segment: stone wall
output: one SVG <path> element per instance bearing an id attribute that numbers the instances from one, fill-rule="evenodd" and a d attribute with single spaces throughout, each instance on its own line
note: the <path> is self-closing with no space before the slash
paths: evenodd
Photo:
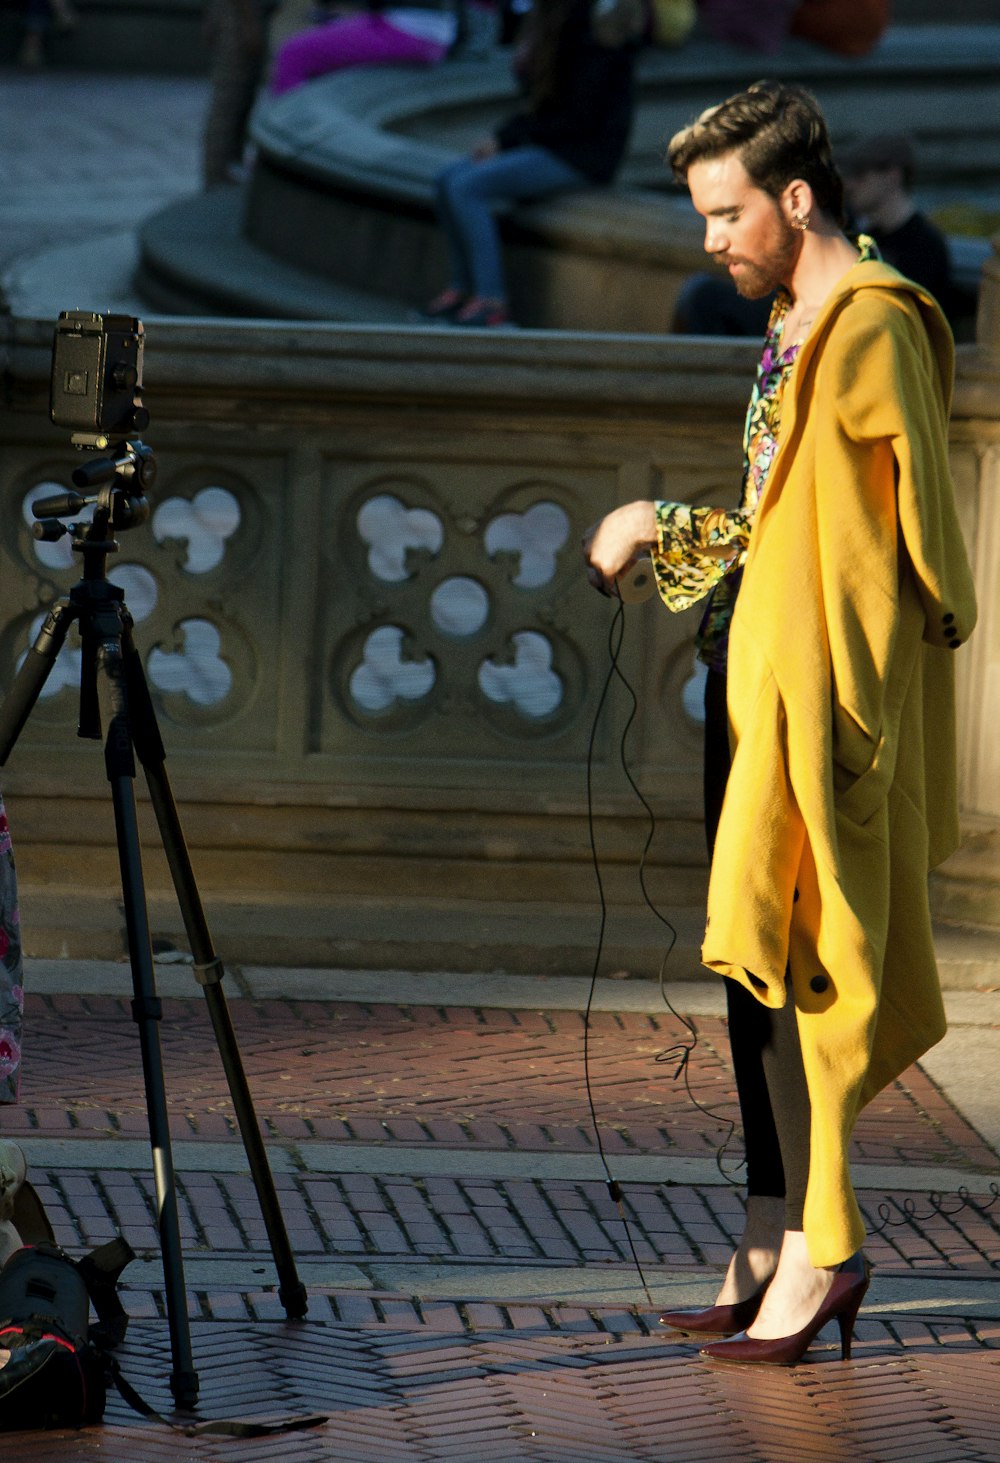
<path id="1" fill-rule="evenodd" d="M 587 819 L 591 799 L 609 919 L 606 935 L 610 967 L 653 976 L 671 936 L 646 903 L 637 867 L 648 838 L 647 891 L 678 932 L 671 973 L 697 974 L 706 863 L 700 817 L 700 724 L 692 642 L 699 611 L 673 617 L 653 602 L 626 609 L 620 664 L 637 698 L 609 668 L 614 606 L 585 586 L 577 545 L 584 529 L 612 504 L 643 495 L 730 502 L 738 482 L 740 429 L 754 345 L 635 336 L 463 336 L 448 331 L 155 321 L 147 333 L 146 395 L 160 470 L 149 524 L 122 534 L 111 577 L 124 586 L 209 913 L 228 958 L 357 965 L 587 971 L 601 921 Z M 121 953 L 113 824 L 99 745 L 75 739 L 79 669 L 66 648 L 3 771 L 24 889 L 27 947 L 39 953 Z M 3 529 L 0 539 L 0 679 L 7 688 L 44 608 L 80 575 L 64 544 L 40 544 L 30 535 L 30 498 L 67 487 L 75 453 L 46 420 L 51 325 L 12 322 L 0 432 Z M 995 585 L 998 473 L 997 358 L 982 349 L 964 356 L 953 433 L 962 509 L 982 586 Z M 995 590 L 963 663 L 961 750 L 965 804 L 977 830 L 998 820 L 995 740 L 1000 687 Z M 181 928 L 146 805 L 142 809 L 154 932 L 173 941 Z M 625 727 L 630 771 L 655 813 L 654 828 L 620 764 Z M 954 869 L 948 898 L 962 898 L 968 874 Z"/>
<path id="2" fill-rule="evenodd" d="M 956 410 L 953 421 L 954 463 L 966 534 L 972 548 L 979 604 L 979 622 L 963 658 L 960 758 L 966 836 L 961 849 L 935 877 L 933 886 L 938 913 L 946 918 L 1000 928 L 1000 719 L 1000 235 L 993 242 L 993 255 L 984 268 L 977 325 L 977 346 L 961 353 Z"/>
<path id="3" fill-rule="evenodd" d="M 702 348 L 646 338 L 458 338 L 449 332 L 156 322 L 148 332 L 146 382 L 160 472 L 150 524 L 122 535 L 112 575 L 125 585 L 200 873 L 242 954 L 293 950 L 299 959 L 575 969 L 596 928 L 587 825 L 587 765 L 592 727 L 607 675 L 611 605 L 585 586 L 577 545 L 584 528 L 613 502 L 642 494 L 730 497 L 738 469 L 739 426 L 753 346 Z M 82 872 L 96 881 L 103 909 L 113 909 L 117 874 L 99 748 L 74 740 L 78 670 L 70 662 L 53 672 L 4 773 L 25 888 L 28 942 L 58 948 L 96 922 L 79 896 Z M 658 812 L 649 878 L 678 923 L 693 968 L 705 869 L 699 815 L 699 725 L 683 704 L 697 614 L 672 619 L 649 604 L 629 610 L 622 663 L 639 696 L 629 744 L 634 773 Z M 2 681 L 8 684 L 43 606 L 75 580 L 64 545 L 38 545 L 29 532 L 29 497 L 67 485 L 75 454 L 46 421 L 50 326 L 15 324 L 2 426 L 3 559 L 0 599 Z M 612 905 L 615 960 L 655 969 L 661 926 L 643 907 L 634 867 L 646 838 L 646 817 L 619 768 L 618 747 L 632 702 L 614 680 L 593 750 L 592 786 Z M 170 935 L 178 921 L 158 898 L 167 881 L 150 841 L 157 929 Z"/>

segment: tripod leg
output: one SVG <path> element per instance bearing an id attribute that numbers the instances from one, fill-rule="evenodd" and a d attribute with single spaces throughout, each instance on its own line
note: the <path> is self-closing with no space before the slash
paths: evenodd
<path id="1" fill-rule="evenodd" d="M 63 599 L 53 605 L 14 678 L 9 692 L 0 709 L 0 765 L 5 764 L 37 700 L 43 686 L 64 644 L 68 630 L 77 613 L 70 601 Z"/>
<path id="2" fill-rule="evenodd" d="M 134 792 L 135 771 L 117 610 L 113 611 L 116 630 L 99 635 L 98 670 L 103 672 L 108 694 L 107 735 L 105 745 L 106 771 L 111 784 L 134 995 L 131 1012 L 139 1030 L 153 1162 L 158 1225 L 164 1269 L 166 1303 L 173 1363 L 169 1386 L 179 1408 L 192 1408 L 196 1402 L 200 1384 L 193 1364 L 164 1078 L 158 1027 L 163 1005 L 156 993 Z"/>
<path id="3" fill-rule="evenodd" d="M 195 976 L 203 988 L 249 1166 L 279 1278 L 279 1298 L 289 1319 L 301 1319 L 307 1312 L 307 1293 L 298 1275 L 222 984 L 224 969 L 212 941 L 166 769 L 164 751 L 140 658 L 126 629 L 123 645 L 134 746 L 145 772 L 151 800 L 195 963 Z"/>

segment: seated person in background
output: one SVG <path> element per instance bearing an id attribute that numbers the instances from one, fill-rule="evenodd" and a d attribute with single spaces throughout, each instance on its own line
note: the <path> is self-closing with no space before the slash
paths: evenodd
<path id="1" fill-rule="evenodd" d="M 305 31 L 293 35 L 277 49 L 270 81 L 270 92 L 276 96 L 332 71 L 355 66 L 433 66 L 442 60 L 456 40 L 458 29 L 456 12 L 430 9 L 385 7 L 384 0 L 370 0 L 365 6 L 329 6 L 329 18 Z"/>
<path id="2" fill-rule="evenodd" d="M 498 0 L 498 20 L 497 43 L 501 46 L 512 46 L 517 39 L 525 19 L 531 8 L 531 0 Z"/>
<path id="3" fill-rule="evenodd" d="M 624 155 L 632 122 L 634 45 L 603 46 L 593 32 L 591 0 L 534 0 L 515 53 L 513 67 L 525 99 L 522 108 L 506 120 L 467 157 L 447 167 L 435 180 L 435 202 L 449 252 L 451 276 L 447 287 L 424 308 L 424 319 L 470 327 L 503 327 L 509 321 L 500 237 L 493 209 L 500 203 L 542 198 L 611 181 Z"/>
<path id="4" fill-rule="evenodd" d="M 774 296 L 770 294 L 762 299 L 752 299 L 741 296 L 729 277 L 700 272 L 687 278 L 682 285 L 675 305 L 672 331 L 681 334 L 764 337 Z"/>
<path id="5" fill-rule="evenodd" d="M 852 228 L 873 237 L 883 260 L 931 292 L 949 318 L 953 310 L 948 245 L 943 233 L 918 209 L 910 193 L 914 170 L 914 150 L 906 136 L 885 134 L 861 141 L 850 147 L 838 162 L 844 183 L 845 200 L 852 219 Z M 698 273 L 685 281 L 677 298 L 673 327 L 677 333 L 738 336 L 760 336 L 766 328 L 771 300 L 751 300 L 741 297 L 727 277 Z"/>
<path id="6" fill-rule="evenodd" d="M 857 227 L 874 237 L 884 260 L 909 278 L 924 286 L 949 314 L 951 289 L 948 247 L 944 234 L 918 209 L 911 195 L 915 162 L 913 146 L 905 135 L 878 135 L 853 145 L 840 160 L 846 201 Z"/>

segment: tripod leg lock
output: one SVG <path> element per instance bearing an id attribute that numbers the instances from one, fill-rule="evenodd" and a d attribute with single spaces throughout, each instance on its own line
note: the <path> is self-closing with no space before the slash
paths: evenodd
<path id="1" fill-rule="evenodd" d="M 194 976 L 199 985 L 206 986 L 218 985 L 222 982 L 225 973 L 223 963 L 219 958 L 215 957 L 211 961 L 201 964 L 195 963 L 193 967 Z"/>
<path id="2" fill-rule="evenodd" d="M 133 1020 L 138 1024 L 144 1021 L 160 1021 L 162 1017 L 162 999 L 155 995 L 135 996 L 131 1002 L 131 1011 Z"/>

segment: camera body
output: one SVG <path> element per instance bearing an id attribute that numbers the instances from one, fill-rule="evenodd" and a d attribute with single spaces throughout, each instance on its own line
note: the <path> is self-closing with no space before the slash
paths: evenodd
<path id="1" fill-rule="evenodd" d="M 148 425 L 149 415 L 142 403 L 143 322 L 127 315 L 103 315 L 80 311 L 64 311 L 58 316 L 53 347 L 50 405 L 51 420 L 57 425 L 70 430 L 80 445 L 103 447 L 114 440 L 136 435 Z"/>

